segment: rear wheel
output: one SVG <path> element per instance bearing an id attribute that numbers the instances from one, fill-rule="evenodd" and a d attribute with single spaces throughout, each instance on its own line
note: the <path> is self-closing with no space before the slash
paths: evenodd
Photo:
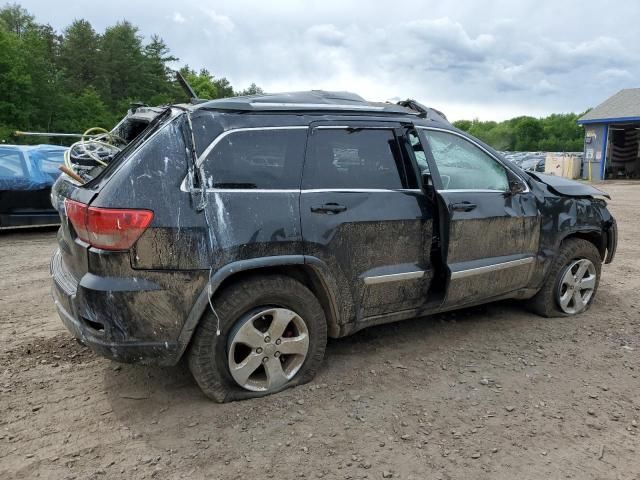
<path id="1" fill-rule="evenodd" d="M 195 334 L 189 353 L 189 364 L 193 375 L 203 392 L 210 398 L 222 402 L 271 394 L 292 386 L 305 383 L 312 379 L 323 358 L 327 334 L 326 321 L 322 307 L 311 291 L 291 277 L 271 275 L 251 278 L 226 288 L 215 300 L 215 308 L 220 321 L 220 335 L 217 334 L 218 318 L 210 309 L 205 315 Z"/>
<path id="2" fill-rule="evenodd" d="M 591 243 L 582 239 L 572 238 L 563 242 L 542 288 L 533 298 L 528 301 L 528 307 L 534 312 L 546 317 L 558 317 L 574 315 L 586 311 L 590 306 L 595 296 L 599 282 L 602 262 L 597 248 Z"/>

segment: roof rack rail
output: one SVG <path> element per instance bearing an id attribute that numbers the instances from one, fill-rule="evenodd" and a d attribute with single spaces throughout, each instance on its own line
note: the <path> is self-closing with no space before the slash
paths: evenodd
<path id="1" fill-rule="evenodd" d="M 248 111 L 318 111 L 363 112 L 391 114 L 413 114 L 415 113 L 399 105 L 390 103 L 378 103 L 368 102 L 358 95 L 348 92 L 332 92 L 317 90 L 312 91 L 253 95 L 227 98 L 208 101 L 199 105 L 197 108 L 221 110 Z"/>
<path id="2" fill-rule="evenodd" d="M 292 109 L 305 110 L 341 110 L 364 111 L 384 111 L 385 107 L 380 106 L 366 105 L 338 104 L 307 103 L 269 102 L 250 102 L 249 104 L 253 109 L 262 110 L 276 110 L 283 109 L 288 110 Z"/>

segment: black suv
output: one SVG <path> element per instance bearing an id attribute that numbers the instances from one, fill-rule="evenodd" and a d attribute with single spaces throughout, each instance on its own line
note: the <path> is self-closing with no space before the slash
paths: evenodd
<path id="1" fill-rule="evenodd" d="M 341 337 L 370 326 L 508 298 L 524 299 L 532 310 L 547 317 L 580 314 L 594 301 L 602 264 L 612 261 L 617 241 L 616 224 L 601 197 L 607 195 L 590 186 L 517 168 L 488 146 L 452 126 L 441 113 L 410 100 L 396 104 L 368 102 L 350 93 L 314 91 L 224 99 L 166 108 L 107 165 L 82 186 L 64 174 L 54 186 L 52 199 L 63 220 L 51 266 L 55 304 L 65 325 L 81 341 L 100 354 L 118 361 L 173 365 L 186 356 L 196 381 L 207 396 L 220 402 L 269 394 L 311 380 L 322 361 L 327 337 Z"/>

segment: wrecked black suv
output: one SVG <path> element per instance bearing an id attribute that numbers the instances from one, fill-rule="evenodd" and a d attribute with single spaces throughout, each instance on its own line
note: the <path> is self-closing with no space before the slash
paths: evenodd
<path id="1" fill-rule="evenodd" d="M 602 265 L 613 260 L 617 239 L 616 225 L 602 197 L 607 195 L 590 186 L 517 168 L 488 146 L 453 127 L 441 113 L 410 100 L 396 104 L 367 102 L 355 94 L 314 91 L 299 93 L 241 97 L 166 108 L 105 167 L 98 168 L 83 185 L 63 174 L 54 186 L 52 199 L 63 220 L 51 266 L 55 304 L 66 327 L 82 342 L 101 355 L 120 361 L 171 365 L 186 357 L 197 383 L 209 398 L 225 401 L 265 395 L 311 380 L 322 361 L 327 337 L 341 337 L 366 327 L 508 298 L 524 299 L 533 311 L 545 316 L 570 316 L 585 311 L 594 300 Z"/>

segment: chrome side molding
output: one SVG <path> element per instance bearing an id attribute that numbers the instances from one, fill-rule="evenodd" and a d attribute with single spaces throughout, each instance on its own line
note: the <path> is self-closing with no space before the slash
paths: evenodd
<path id="1" fill-rule="evenodd" d="M 424 269 L 419 271 L 406 272 L 400 273 L 383 275 L 366 277 L 363 280 L 366 285 L 372 285 L 393 282 L 410 280 L 422 278 L 425 273 Z"/>
<path id="2" fill-rule="evenodd" d="M 535 258 L 534 256 L 520 259 L 484 266 L 465 270 L 455 271 L 451 273 L 451 280 L 455 280 L 469 277 L 490 272 L 502 270 L 519 266 L 529 264 L 534 262 Z"/>

